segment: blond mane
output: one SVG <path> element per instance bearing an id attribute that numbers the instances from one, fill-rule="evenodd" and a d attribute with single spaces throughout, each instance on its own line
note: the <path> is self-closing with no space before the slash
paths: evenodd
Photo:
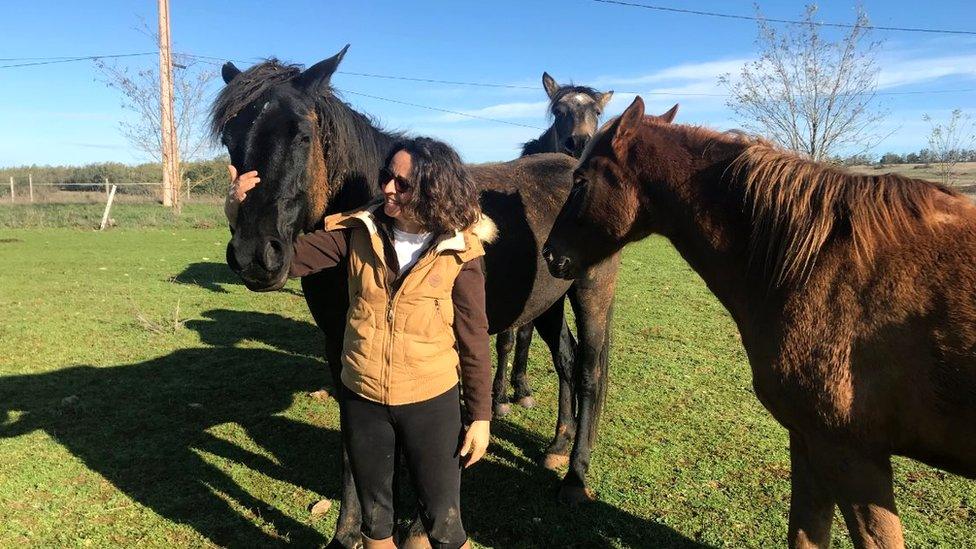
<path id="1" fill-rule="evenodd" d="M 752 218 L 750 253 L 754 262 L 761 262 L 773 286 L 805 281 L 813 269 L 822 250 L 832 239 L 847 238 L 854 251 L 854 267 L 861 268 L 868 264 L 881 246 L 892 243 L 924 226 L 920 221 L 937 211 L 937 196 L 945 194 L 957 196 L 955 192 L 933 183 L 892 174 L 864 175 L 850 173 L 840 168 L 807 160 L 761 141 L 747 146 L 731 165 L 729 172 L 743 187 L 747 212 Z"/>

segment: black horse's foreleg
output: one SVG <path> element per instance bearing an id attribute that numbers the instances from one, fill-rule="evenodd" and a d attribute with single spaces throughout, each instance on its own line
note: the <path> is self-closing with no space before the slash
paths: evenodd
<path id="1" fill-rule="evenodd" d="M 576 371 L 578 407 L 577 422 L 577 434 L 570 458 L 569 470 L 563 480 L 559 495 L 562 501 L 573 504 L 594 498 L 585 485 L 592 449 L 596 442 L 599 421 L 606 395 L 608 379 L 612 306 L 619 261 L 619 253 L 593 267 L 574 283 L 575 291 L 570 295 L 577 322 L 579 342 Z"/>
<path id="2" fill-rule="evenodd" d="M 570 331 L 565 319 L 564 308 L 565 299 L 561 299 L 534 321 L 536 328 L 550 349 L 559 381 L 558 415 L 554 437 L 546 451 L 543 464 L 547 469 L 558 469 L 566 464 L 576 433 L 576 412 L 577 408 L 575 388 L 574 369 L 577 344 Z"/>
<path id="3" fill-rule="evenodd" d="M 495 375 L 493 383 L 493 409 L 495 417 L 505 417 L 511 410 L 511 406 L 508 394 L 508 383 L 506 373 L 508 366 L 508 358 L 514 346 L 515 330 L 511 328 L 500 332 L 496 335 L 496 345 L 497 363 Z"/>
<path id="4" fill-rule="evenodd" d="M 346 283 L 345 267 L 339 267 L 301 278 L 302 288 L 310 311 L 316 324 L 325 334 L 325 356 L 332 381 L 333 395 L 339 404 L 341 414 L 341 393 L 342 383 L 340 379 L 342 342 L 346 321 L 345 316 L 348 305 L 345 292 L 335 291 Z M 330 548 L 358 549 L 362 547 L 361 528 L 361 509 L 344 441 L 340 459 L 341 487 L 339 497 L 339 510 L 334 537 L 329 544 Z"/>
<path id="5" fill-rule="evenodd" d="M 533 323 L 529 323 L 520 327 L 516 330 L 515 343 L 515 351 L 511 375 L 511 383 L 514 389 L 514 395 L 516 403 L 525 408 L 532 408 L 535 404 L 527 376 L 528 356 L 534 329 Z"/>

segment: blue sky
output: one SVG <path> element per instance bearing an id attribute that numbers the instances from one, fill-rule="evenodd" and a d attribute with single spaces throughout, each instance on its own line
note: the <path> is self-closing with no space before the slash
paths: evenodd
<path id="1" fill-rule="evenodd" d="M 547 125 L 541 75 L 546 70 L 560 82 L 571 81 L 617 92 L 606 114 L 619 114 L 637 92 L 643 94 L 651 113 L 681 103 L 679 121 L 725 129 L 739 126 L 720 97 L 690 94 L 723 94 L 715 79 L 720 73 L 733 72 L 755 54 L 756 23 L 653 11 L 581 0 L 465 2 L 346 1 L 226 2 L 171 0 L 172 35 L 175 51 L 239 60 L 239 67 L 271 55 L 307 65 L 332 55 L 346 43 L 352 43 L 340 71 L 520 85 L 530 89 L 502 89 L 397 81 L 337 73 L 332 82 L 339 89 L 474 114 L 541 128 Z M 0 166 L 147 160 L 121 137 L 117 124 L 127 116 L 117 92 L 99 82 L 92 62 L 0 69 Z M 156 25 L 155 0 L 64 2 L 6 2 L 0 26 L 0 58 L 119 54 L 155 50 L 154 43 L 137 29 L 141 20 Z M 976 37 L 877 31 L 872 36 L 885 41 L 881 59 L 881 90 L 887 92 L 976 89 Z M 371 114 L 386 128 L 436 136 L 455 145 L 467 161 L 505 160 L 517 156 L 520 143 L 537 136 L 540 130 L 460 117 L 346 93 L 345 98 L 355 109 Z M 916 150 L 924 146 L 929 125 L 921 119 L 926 112 L 938 119 L 957 107 L 976 116 L 976 91 L 884 96 L 889 113 L 880 131 L 891 134 L 874 152 Z M 921 10 L 917 1 L 890 0 L 862 2 L 874 25 L 976 30 L 976 3 L 967 0 L 931 2 Z M 684 2 L 644 0 L 657 5 L 751 15 L 753 2 L 741 0 Z M 833 1 L 820 7 L 823 21 L 852 22 L 855 2 Z M 763 2 L 762 8 L 767 17 L 795 19 L 802 14 L 803 2 Z M 158 62 L 151 56 L 122 61 L 135 69 Z"/>

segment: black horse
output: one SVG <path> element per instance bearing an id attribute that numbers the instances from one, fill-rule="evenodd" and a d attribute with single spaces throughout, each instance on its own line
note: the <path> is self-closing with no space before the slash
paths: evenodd
<path id="1" fill-rule="evenodd" d="M 324 214 L 360 207 L 380 192 L 375 181 L 386 152 L 398 136 L 381 130 L 334 95 L 329 81 L 349 46 L 336 55 L 305 70 L 271 60 L 242 72 L 228 62 L 221 71 L 226 85 L 212 107 L 212 130 L 227 148 L 233 164 L 243 171 L 259 170 L 263 180 L 241 205 L 235 232 L 227 247 L 227 263 L 251 291 L 275 291 L 284 285 L 292 255 L 291 241 L 301 232 L 320 227 Z M 563 299 L 571 283 L 550 276 L 539 251 L 559 210 L 568 198 L 575 159 L 562 153 L 530 156 L 513 162 L 470 167 L 474 180 L 480 183 L 482 208 L 498 225 L 500 238 L 486 248 L 487 297 L 489 328 L 492 334 L 533 320 L 552 352 L 560 381 L 560 410 L 556 434 L 547 451 L 547 462 L 564 461 L 572 445 L 571 469 L 562 484 L 561 495 L 572 502 L 586 495 L 584 479 L 604 393 L 609 313 L 605 305 L 614 288 L 599 277 L 603 266 L 597 266 L 575 283 L 571 300 L 580 330 L 580 362 L 573 361 L 571 339 L 564 322 Z M 326 336 L 326 355 L 336 387 L 338 383 L 342 335 L 348 303 L 346 271 L 340 267 L 303 278 L 301 282 L 312 316 Z M 348 467 L 344 467 L 340 514 L 334 543 L 352 547 L 359 542 L 360 509 Z M 573 413 L 573 387 L 580 384 L 579 409 Z M 576 437 L 577 416 L 579 429 L 588 436 Z"/>
<path id="2" fill-rule="evenodd" d="M 560 85 L 545 71 L 542 77 L 543 86 L 549 98 L 548 112 L 553 121 L 549 128 L 537 138 L 524 144 L 521 156 L 543 153 L 564 153 L 578 158 L 589 139 L 596 133 L 600 116 L 614 91 L 600 92 L 587 86 L 569 85 Z M 527 375 L 528 354 L 532 338 L 533 324 L 529 323 L 520 327 L 499 332 L 495 341 L 498 361 L 493 387 L 495 417 L 505 417 L 511 409 L 506 372 L 508 365 L 508 357 L 514 348 L 514 358 L 512 362 L 511 383 L 514 390 L 514 399 L 520 405 L 528 409 L 535 405 Z"/>

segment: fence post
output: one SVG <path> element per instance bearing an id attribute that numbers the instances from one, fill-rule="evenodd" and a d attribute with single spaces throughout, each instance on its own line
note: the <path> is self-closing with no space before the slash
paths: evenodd
<path id="1" fill-rule="evenodd" d="M 116 191 L 116 186 L 112 184 L 110 192 L 107 199 L 106 207 L 104 211 L 99 230 L 104 230 L 107 224 L 109 217 L 110 212 Z"/>
<path id="2" fill-rule="evenodd" d="M 14 179 L 11 175 L 10 180 L 10 187 L 11 199 L 11 203 L 15 202 L 15 201 Z"/>
<path id="3" fill-rule="evenodd" d="M 103 177 L 104 184 L 105 186 L 106 197 L 107 199 L 110 192 L 109 181 L 107 177 Z"/>
<path id="4" fill-rule="evenodd" d="M 30 202 L 33 203 L 34 201 L 34 197 L 32 179 L 32 175 L 30 172 L 28 176 L 29 182 L 29 190 Z"/>

